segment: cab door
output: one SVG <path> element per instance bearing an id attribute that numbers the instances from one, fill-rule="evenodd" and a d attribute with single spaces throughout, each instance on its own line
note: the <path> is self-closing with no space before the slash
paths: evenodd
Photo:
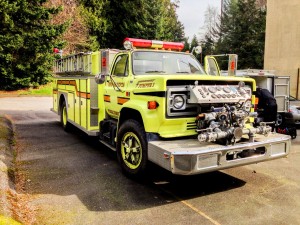
<path id="1" fill-rule="evenodd" d="M 104 99 L 105 103 L 106 111 L 110 116 L 114 118 L 118 118 L 123 105 L 129 100 L 128 83 L 130 78 L 129 75 L 129 53 L 119 53 L 115 58 L 115 59 L 111 73 L 106 79 L 104 95 Z"/>
<path id="2" fill-rule="evenodd" d="M 217 62 L 215 58 L 216 57 L 210 56 L 205 56 L 204 61 L 204 68 L 207 74 L 209 75 L 213 75 L 220 76 L 220 70 Z"/>

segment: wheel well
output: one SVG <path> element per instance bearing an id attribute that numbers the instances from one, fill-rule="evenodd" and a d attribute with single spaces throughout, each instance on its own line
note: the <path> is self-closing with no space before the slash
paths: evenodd
<path id="1" fill-rule="evenodd" d="M 129 119 L 133 119 L 140 123 L 143 127 L 144 126 L 141 114 L 136 110 L 128 108 L 123 108 L 120 113 L 119 123 L 118 126 L 120 127 L 124 121 L 125 121 Z"/>
<path id="2" fill-rule="evenodd" d="M 60 96 L 59 103 L 58 112 L 59 116 L 61 114 L 61 110 L 63 102 L 66 102 L 65 97 L 62 93 Z"/>

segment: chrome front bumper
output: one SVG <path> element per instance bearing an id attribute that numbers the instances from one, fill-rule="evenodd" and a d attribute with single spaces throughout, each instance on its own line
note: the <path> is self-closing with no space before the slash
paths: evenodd
<path id="1" fill-rule="evenodd" d="M 197 174 L 235 167 L 284 157 L 288 155 L 290 150 L 291 140 L 290 136 L 276 133 L 272 133 L 267 137 L 260 135 L 256 135 L 255 142 L 250 143 L 248 142 L 240 142 L 233 145 L 226 146 L 214 143 L 201 143 L 196 139 L 190 139 L 166 141 L 152 141 L 148 143 L 148 159 L 158 165 L 170 171 L 175 174 L 188 175 Z"/>

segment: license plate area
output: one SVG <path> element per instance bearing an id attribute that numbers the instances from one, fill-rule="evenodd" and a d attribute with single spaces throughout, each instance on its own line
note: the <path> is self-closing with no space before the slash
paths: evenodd
<path id="1" fill-rule="evenodd" d="M 264 155 L 266 152 L 266 148 L 262 146 L 262 147 L 253 148 L 249 149 L 239 150 L 228 151 L 226 154 L 226 160 L 229 161 L 236 160 L 240 159 L 247 158 L 255 157 Z"/>

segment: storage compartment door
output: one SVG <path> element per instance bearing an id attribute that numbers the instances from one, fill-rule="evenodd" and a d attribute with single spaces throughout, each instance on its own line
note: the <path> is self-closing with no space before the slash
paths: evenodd
<path id="1" fill-rule="evenodd" d="M 80 89 L 79 94 L 80 114 L 80 124 L 83 128 L 87 129 L 87 122 L 88 118 L 87 113 L 87 79 L 80 79 Z"/>
<path id="2" fill-rule="evenodd" d="M 278 112 L 287 112 L 289 107 L 289 103 L 290 87 L 290 77 L 284 77 L 278 76 L 280 77 L 275 77 L 274 84 L 274 96 L 277 102 L 278 108 Z"/>
<path id="3" fill-rule="evenodd" d="M 75 109 L 74 94 L 73 92 L 69 92 L 68 95 L 67 103 L 68 105 L 68 119 L 72 120 L 70 121 L 75 121 Z"/>

